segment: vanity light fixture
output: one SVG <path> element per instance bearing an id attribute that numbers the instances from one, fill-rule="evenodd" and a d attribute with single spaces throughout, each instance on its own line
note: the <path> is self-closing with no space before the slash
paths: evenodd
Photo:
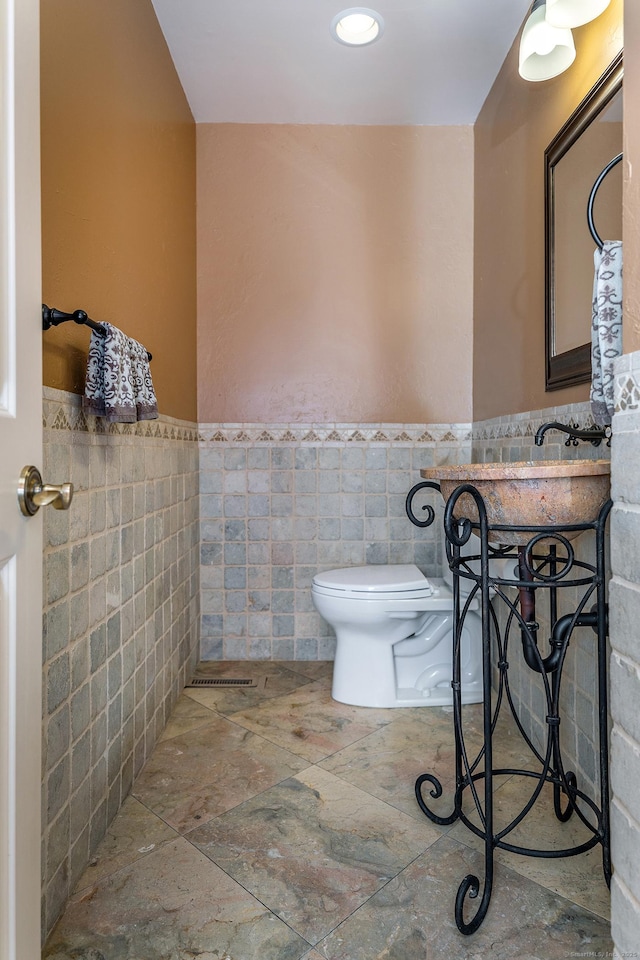
<path id="1" fill-rule="evenodd" d="M 519 72 L 523 79 L 530 81 L 543 81 L 559 75 L 573 63 L 576 53 L 571 29 L 554 27 L 545 18 L 547 3 L 543 0 L 534 0 L 529 16 L 522 31 L 519 53 Z"/>
<path id="2" fill-rule="evenodd" d="M 384 28 L 384 21 L 380 14 L 373 10 L 363 7 L 354 7 L 342 11 L 335 16 L 331 23 L 331 31 L 335 40 L 347 45 L 363 46 L 373 42 L 381 36 Z"/>
<path id="3" fill-rule="evenodd" d="M 601 15 L 609 5 L 610 0 L 546 0 L 546 20 L 550 25 L 561 28 L 574 28 L 587 23 Z"/>

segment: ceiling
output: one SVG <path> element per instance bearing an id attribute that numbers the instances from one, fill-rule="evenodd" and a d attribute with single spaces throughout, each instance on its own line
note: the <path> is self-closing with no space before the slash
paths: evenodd
<path id="1" fill-rule="evenodd" d="M 385 20 L 383 37 L 367 47 L 348 47 L 333 40 L 329 27 L 334 15 L 349 6 L 349 0 L 152 0 L 196 122 L 443 125 L 473 123 L 526 15 L 531 0 L 366 0 Z"/>

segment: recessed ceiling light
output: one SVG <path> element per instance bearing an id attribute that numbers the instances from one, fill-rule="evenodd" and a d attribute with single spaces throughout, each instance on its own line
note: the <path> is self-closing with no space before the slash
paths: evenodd
<path id="1" fill-rule="evenodd" d="M 380 37 L 384 28 L 384 21 L 380 14 L 368 8 L 360 7 L 355 7 L 344 10 L 335 16 L 331 23 L 331 32 L 335 39 L 342 43 L 349 45 L 368 45 Z"/>

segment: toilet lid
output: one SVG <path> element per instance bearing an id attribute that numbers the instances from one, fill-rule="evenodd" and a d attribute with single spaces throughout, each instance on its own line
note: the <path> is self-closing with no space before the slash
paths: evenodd
<path id="1" fill-rule="evenodd" d="M 332 570 L 316 574 L 313 579 L 314 584 L 321 587 L 348 592 L 357 592 L 361 594 L 376 595 L 382 593 L 403 593 L 407 591 L 419 591 L 427 597 L 433 592 L 429 582 L 415 564 L 399 564 L 385 565 L 371 564 L 373 565 Z"/>

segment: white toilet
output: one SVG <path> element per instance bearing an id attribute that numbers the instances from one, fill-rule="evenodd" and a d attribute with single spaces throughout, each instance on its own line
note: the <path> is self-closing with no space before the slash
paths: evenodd
<path id="1" fill-rule="evenodd" d="M 445 579 L 426 578 L 415 564 L 373 565 L 332 570 L 313 576 L 312 599 L 318 612 L 335 630 L 337 641 L 333 678 L 332 695 L 335 700 L 353 705 L 372 707 L 444 706 L 451 704 L 453 614 L 452 575 L 448 570 Z M 461 694 L 463 704 L 482 701 L 482 625 L 478 610 L 478 599 L 474 598 L 465 618 L 461 640 Z M 473 587 L 473 581 L 461 579 L 461 596 Z"/>

